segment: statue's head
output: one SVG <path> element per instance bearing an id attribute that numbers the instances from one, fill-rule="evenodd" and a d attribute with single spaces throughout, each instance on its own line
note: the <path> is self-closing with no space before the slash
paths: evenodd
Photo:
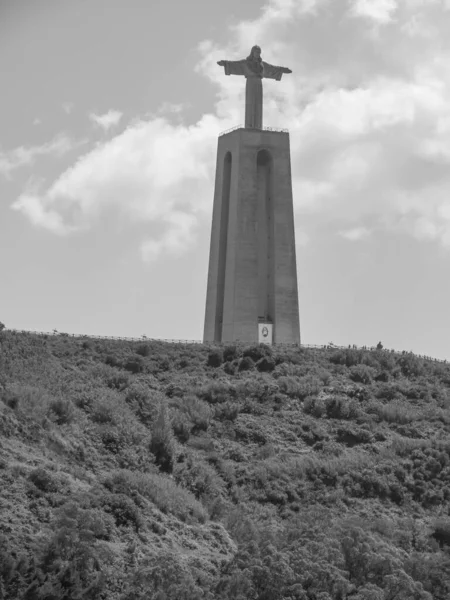
<path id="1" fill-rule="evenodd" d="M 254 45 L 251 50 L 250 54 L 247 58 L 247 60 L 261 60 L 261 49 L 258 45 Z"/>

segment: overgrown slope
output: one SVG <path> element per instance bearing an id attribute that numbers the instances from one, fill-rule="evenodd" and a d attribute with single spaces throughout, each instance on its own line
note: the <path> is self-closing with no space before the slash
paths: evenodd
<path id="1" fill-rule="evenodd" d="M 399 354 L 382 351 L 282 349 L 247 347 L 217 349 L 150 342 L 137 343 L 73 338 L 63 335 L 45 337 L 2 331 L 0 339 L 0 599 L 195 599 L 322 600 L 351 598 L 355 600 L 449 599 L 450 589 L 450 366 Z"/>

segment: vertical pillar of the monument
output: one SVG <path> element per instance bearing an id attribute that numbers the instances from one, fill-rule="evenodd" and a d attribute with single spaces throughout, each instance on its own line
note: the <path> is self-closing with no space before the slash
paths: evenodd
<path id="1" fill-rule="evenodd" d="M 288 133 L 248 129 L 238 129 L 220 137 L 218 144 L 216 175 L 205 319 L 204 341 L 231 342 L 235 341 L 258 342 L 258 323 L 264 321 L 273 324 L 273 342 L 278 343 L 300 343 L 300 337 L 290 155 Z"/>

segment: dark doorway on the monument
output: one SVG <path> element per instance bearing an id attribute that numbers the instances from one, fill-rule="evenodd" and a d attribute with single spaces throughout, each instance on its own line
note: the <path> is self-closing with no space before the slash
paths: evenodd
<path id="1" fill-rule="evenodd" d="M 225 281 L 228 233 L 229 213 L 230 196 L 232 161 L 232 156 L 230 152 L 227 152 L 224 158 L 222 184 L 221 212 L 219 246 L 218 269 L 216 317 L 215 326 L 214 340 L 218 342 L 222 342 L 222 334 L 224 303 Z"/>
<path id="2" fill-rule="evenodd" d="M 263 319 L 267 322 L 273 322 L 274 309 L 274 207 L 272 191 L 273 185 L 273 162 L 271 154 L 265 149 L 257 152 L 257 197 L 258 267 L 258 319 Z"/>

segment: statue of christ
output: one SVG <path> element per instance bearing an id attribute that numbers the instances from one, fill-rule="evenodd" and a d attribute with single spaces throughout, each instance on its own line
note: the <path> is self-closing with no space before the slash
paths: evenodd
<path id="1" fill-rule="evenodd" d="M 252 47 L 250 54 L 246 59 L 235 61 L 220 60 L 217 64 L 224 67 L 226 75 L 242 75 L 246 77 L 245 125 L 246 128 L 253 128 L 262 129 L 263 122 L 262 115 L 263 101 L 262 82 L 262 78 L 268 78 L 280 81 L 283 73 L 292 73 L 291 70 L 285 67 L 273 66 L 261 60 L 261 48 L 256 45 Z"/>

